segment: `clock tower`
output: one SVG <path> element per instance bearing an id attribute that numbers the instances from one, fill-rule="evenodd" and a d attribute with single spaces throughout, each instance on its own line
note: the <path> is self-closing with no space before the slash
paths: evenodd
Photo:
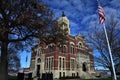
<path id="1" fill-rule="evenodd" d="M 65 16 L 64 12 L 62 12 L 62 15 L 58 21 L 58 23 L 61 28 L 62 29 L 68 32 L 67 33 L 69 36 L 70 34 L 70 28 L 69 24 L 70 26 L 68 18 Z"/>

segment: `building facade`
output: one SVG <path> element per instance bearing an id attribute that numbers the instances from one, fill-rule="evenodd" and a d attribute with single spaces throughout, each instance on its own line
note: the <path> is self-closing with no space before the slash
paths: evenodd
<path id="1" fill-rule="evenodd" d="M 45 73 L 53 73 L 53 77 L 56 78 L 64 77 L 69 76 L 80 76 L 82 78 L 89 78 L 93 76 L 91 75 L 95 72 L 94 69 L 94 62 L 92 50 L 88 48 L 88 47 L 85 41 L 85 37 L 79 34 L 75 36 L 71 36 L 70 33 L 70 23 L 67 17 L 63 13 L 59 20 L 58 19 L 58 23 L 62 29 L 66 29 L 67 33 L 67 34 L 69 37 L 65 44 L 61 44 L 57 45 L 53 43 L 50 43 L 52 44 L 42 46 L 39 44 L 32 49 L 32 54 L 31 58 L 30 69 L 32 72 L 32 77 L 35 78 L 39 74 L 41 78 L 42 75 L 40 74 Z"/>

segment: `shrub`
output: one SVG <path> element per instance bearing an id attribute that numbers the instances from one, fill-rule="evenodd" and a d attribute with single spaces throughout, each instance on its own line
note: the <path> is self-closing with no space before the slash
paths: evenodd
<path id="1" fill-rule="evenodd" d="M 58 78 L 62 80 L 63 79 L 80 79 L 80 77 L 78 76 L 64 76 L 66 77 L 62 77 Z"/>

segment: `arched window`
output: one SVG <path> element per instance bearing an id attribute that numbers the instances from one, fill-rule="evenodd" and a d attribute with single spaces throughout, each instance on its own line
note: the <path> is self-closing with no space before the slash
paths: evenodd
<path id="1" fill-rule="evenodd" d="M 63 49 L 63 53 L 66 53 L 66 46 L 64 44 Z"/>
<path id="2" fill-rule="evenodd" d="M 79 42 L 78 47 L 78 48 L 82 48 L 83 47 L 81 42 L 80 44 Z"/>
<path id="3" fill-rule="evenodd" d="M 59 52 L 66 53 L 67 48 L 66 45 L 59 45 Z"/>
<path id="4" fill-rule="evenodd" d="M 41 56 L 42 52 L 42 49 L 40 47 L 37 52 L 38 56 Z"/>
<path id="5" fill-rule="evenodd" d="M 62 52 L 62 45 L 60 43 L 59 48 L 59 52 Z"/>
<path id="6" fill-rule="evenodd" d="M 74 54 L 74 44 L 72 44 L 70 45 L 71 49 L 71 53 Z"/>
<path id="7" fill-rule="evenodd" d="M 49 52 L 53 52 L 55 48 L 54 45 L 49 45 L 48 48 Z"/>
<path id="8" fill-rule="evenodd" d="M 39 57 L 37 60 L 37 63 L 40 63 L 41 61 L 41 59 Z"/>
<path id="9" fill-rule="evenodd" d="M 85 73 L 87 70 L 86 63 L 83 63 L 82 65 L 82 69 Z"/>

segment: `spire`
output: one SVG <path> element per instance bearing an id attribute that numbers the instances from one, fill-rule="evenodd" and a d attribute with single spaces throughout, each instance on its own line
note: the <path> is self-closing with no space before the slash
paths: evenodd
<path id="1" fill-rule="evenodd" d="M 64 11 L 62 11 L 62 17 L 65 17 Z"/>

